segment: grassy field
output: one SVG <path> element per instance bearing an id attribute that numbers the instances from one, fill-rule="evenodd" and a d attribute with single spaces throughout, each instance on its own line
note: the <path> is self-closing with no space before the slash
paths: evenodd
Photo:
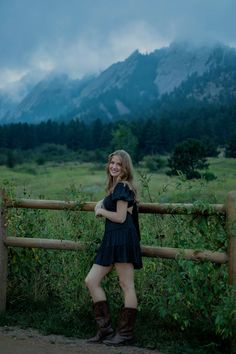
<path id="1" fill-rule="evenodd" d="M 70 162 L 62 164 L 49 163 L 42 166 L 34 164 L 27 164 L 19 165 L 11 169 L 4 166 L 0 166 L 0 186 L 10 185 L 14 186 L 18 197 L 23 197 L 37 198 L 42 197 L 48 199 L 67 199 L 69 189 L 74 188 L 79 189 L 86 192 L 90 201 L 100 199 L 104 194 L 104 187 L 105 175 L 104 166 L 97 166 L 91 163 L 85 163 Z M 145 201 L 150 200 L 148 193 L 149 191 L 153 202 L 192 202 L 199 199 L 208 201 L 214 203 L 220 203 L 224 202 L 227 192 L 232 190 L 236 190 L 236 159 L 216 158 L 209 159 L 210 165 L 209 170 L 218 178 L 209 182 L 202 179 L 200 180 L 184 181 L 181 177 L 168 177 L 163 169 L 157 173 L 148 173 L 136 166 L 136 181 L 140 194 L 140 200 Z"/>
<path id="2" fill-rule="evenodd" d="M 11 248 L 9 254 L 8 311 L 5 317 L 0 318 L 0 325 L 14 325 L 35 327 L 46 333 L 55 333 L 84 338 L 90 337 L 94 330 L 92 319 L 90 298 L 84 284 L 84 280 L 92 261 L 103 230 L 103 223 L 89 213 L 62 211 L 51 213 L 46 210 L 11 209 L 8 229 L 10 235 L 16 235 L 20 237 L 32 237 L 59 238 L 84 242 L 88 245 L 87 252 L 56 252 L 49 250 Z M 229 345 L 228 337 L 223 337 L 226 328 L 230 334 L 233 297 L 226 286 L 227 272 L 226 265 L 215 265 L 209 262 L 189 262 L 179 257 L 173 262 L 167 259 L 145 258 L 143 270 L 136 274 L 136 283 L 140 304 L 136 329 L 139 346 L 158 349 L 172 354 L 187 353 L 205 354 L 230 352 L 221 348 Z M 64 164 L 49 163 L 42 166 L 31 164 L 18 165 L 13 170 L 0 166 L 0 185 L 9 190 L 14 187 L 17 197 L 72 200 L 74 195 L 81 195 L 88 201 L 95 201 L 104 196 L 105 171 L 103 166 L 86 163 L 69 162 Z M 228 192 L 236 189 L 236 159 L 211 158 L 209 171 L 218 178 L 209 182 L 203 179 L 187 181 L 180 177 L 168 177 L 163 169 L 158 173 L 147 173 L 136 165 L 136 180 L 140 195 L 140 201 L 165 202 L 192 202 L 200 200 L 212 203 L 223 203 Z M 199 250 L 205 249 L 226 251 L 225 232 L 217 217 L 201 217 L 195 218 L 162 216 L 143 214 L 140 218 L 142 245 L 187 248 Z M 109 299 L 113 313 L 117 314 L 122 300 L 115 273 L 106 279 L 104 284 L 109 294 Z M 73 193 L 73 190 L 81 190 L 87 194 Z"/>

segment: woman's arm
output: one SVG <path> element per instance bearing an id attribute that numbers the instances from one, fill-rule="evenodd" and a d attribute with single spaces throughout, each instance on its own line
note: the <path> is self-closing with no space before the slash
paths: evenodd
<path id="1" fill-rule="evenodd" d="M 97 217 L 101 216 L 106 218 L 113 222 L 120 223 L 124 223 L 126 219 L 127 213 L 128 203 L 127 201 L 119 200 L 117 202 L 117 207 L 116 212 L 109 211 L 105 209 L 100 208 L 96 208 L 95 210 L 95 214 Z"/>

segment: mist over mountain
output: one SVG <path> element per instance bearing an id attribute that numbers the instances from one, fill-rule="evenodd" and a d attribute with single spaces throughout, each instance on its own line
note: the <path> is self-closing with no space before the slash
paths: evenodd
<path id="1" fill-rule="evenodd" d="M 228 105 L 236 102 L 236 49 L 218 43 L 209 45 L 195 46 L 189 43 L 177 42 L 167 47 L 145 54 L 135 51 L 124 61 L 115 63 L 99 74 L 78 80 L 71 80 L 67 74 L 51 74 L 35 84 L 22 85 L 22 92 L 18 89 L 19 100 L 13 100 L 9 92 L 0 91 L 0 123 L 24 122 L 35 123 L 48 120 L 68 121 L 74 118 L 80 118 L 86 122 L 90 122 L 98 118 L 104 121 L 115 121 L 121 119 L 129 120 L 153 114 L 157 115 L 161 110 L 183 108 L 191 106 L 199 106 L 208 104 L 215 105 L 223 104 Z"/>

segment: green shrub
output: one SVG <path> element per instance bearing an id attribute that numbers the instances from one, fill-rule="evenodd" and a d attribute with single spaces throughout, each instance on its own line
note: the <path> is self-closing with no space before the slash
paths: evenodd
<path id="1" fill-rule="evenodd" d="M 203 178 L 208 182 L 218 179 L 217 178 L 212 172 L 206 172 L 202 174 L 202 178 Z"/>
<path id="2" fill-rule="evenodd" d="M 206 169 L 208 168 L 208 163 L 207 163 L 205 147 L 203 145 L 199 140 L 193 139 L 188 139 L 181 143 L 177 144 L 171 156 L 168 161 L 168 166 L 171 169 L 166 173 L 169 175 L 177 175 L 181 173 L 185 175 L 187 179 L 197 179 L 201 178 L 201 174 L 200 174 L 199 170 Z"/>
<path id="3" fill-rule="evenodd" d="M 84 279 L 91 266 L 104 229 L 103 221 L 96 219 L 92 213 L 79 211 L 79 205 L 88 199 L 87 195 L 73 187 L 68 193 L 68 200 L 78 201 L 78 211 L 56 211 L 17 209 L 9 210 L 7 217 L 9 234 L 22 237 L 35 237 L 67 239 L 84 242 L 87 246 L 87 251 L 59 251 L 32 249 L 11 248 L 9 254 L 8 309 L 13 312 L 11 323 L 17 319 L 21 324 L 24 317 L 24 324 L 37 327 L 47 333 L 61 333 L 85 338 L 95 332 L 95 324 L 92 318 L 92 302 L 84 283 Z M 233 313 L 234 309 L 233 290 L 227 283 L 227 268 L 225 264 L 220 265 L 202 261 L 186 261 L 181 254 L 173 260 L 157 258 L 143 258 L 144 268 L 136 273 L 136 285 L 139 302 L 136 332 L 138 345 L 159 349 L 171 353 L 221 353 L 233 336 Z M 150 245 L 160 247 L 188 248 L 198 250 L 211 250 L 226 251 L 227 243 L 224 227 L 224 219 L 219 216 L 173 215 L 141 214 L 140 225 L 143 245 Z M 113 318 L 117 318 L 118 311 L 123 301 L 116 274 L 112 272 L 104 281 L 103 285 L 108 295 Z M 150 200 L 149 179 L 143 174 L 143 200 Z M 210 206 L 198 200 L 195 205 L 206 210 Z M 160 197 L 166 193 L 166 188 L 160 188 Z"/>
<path id="4" fill-rule="evenodd" d="M 164 159 L 157 155 L 146 155 L 142 160 L 140 163 L 141 166 L 145 168 L 150 172 L 154 172 L 158 171 L 163 168 L 166 164 Z"/>

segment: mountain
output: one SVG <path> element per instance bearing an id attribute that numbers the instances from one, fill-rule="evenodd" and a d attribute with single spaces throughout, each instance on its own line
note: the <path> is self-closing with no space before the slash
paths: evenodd
<path id="1" fill-rule="evenodd" d="M 17 106 L 12 114 L 5 117 L 4 122 L 17 122 L 22 121 L 32 123 L 36 123 L 50 119 L 58 118 L 62 115 L 71 112 L 71 107 L 73 107 L 73 99 L 78 96 L 83 88 L 93 77 L 87 77 L 82 80 L 72 80 L 65 74 L 56 74 L 52 73 L 35 85 Z"/>
<path id="2" fill-rule="evenodd" d="M 2 118 L 3 119 L 6 114 L 12 112 L 16 108 L 17 104 L 16 105 L 13 99 L 6 93 L 2 91 L 2 93 L 0 90 L 0 122 Z"/>
<path id="3" fill-rule="evenodd" d="M 156 113 L 161 110 L 194 105 L 217 104 L 230 104 L 236 101 L 236 49 L 220 44 L 216 44 L 200 46 L 195 46 L 188 43 L 172 43 L 169 47 L 165 47 L 148 54 L 142 54 L 137 51 L 133 52 L 125 61 L 115 63 L 99 74 L 79 80 L 72 80 L 65 74 L 58 75 L 52 74 L 35 85 L 16 107 L 3 116 L 0 122 L 12 122 L 23 121 L 35 123 L 46 119 L 67 120 L 77 117 L 89 122 L 97 118 L 105 120 L 131 119 L 145 115 Z M 1 105 L 1 95 L 0 97 L 0 110 L 4 111 L 6 103 Z"/>
<path id="4" fill-rule="evenodd" d="M 18 106 L 22 101 L 30 92 L 33 88 L 45 75 L 42 71 L 38 70 L 39 71 L 33 71 L 24 75 L 21 79 L 13 83 L 10 83 L 2 89 L 0 89 L 0 121 L 4 117 L 13 117 Z"/>

